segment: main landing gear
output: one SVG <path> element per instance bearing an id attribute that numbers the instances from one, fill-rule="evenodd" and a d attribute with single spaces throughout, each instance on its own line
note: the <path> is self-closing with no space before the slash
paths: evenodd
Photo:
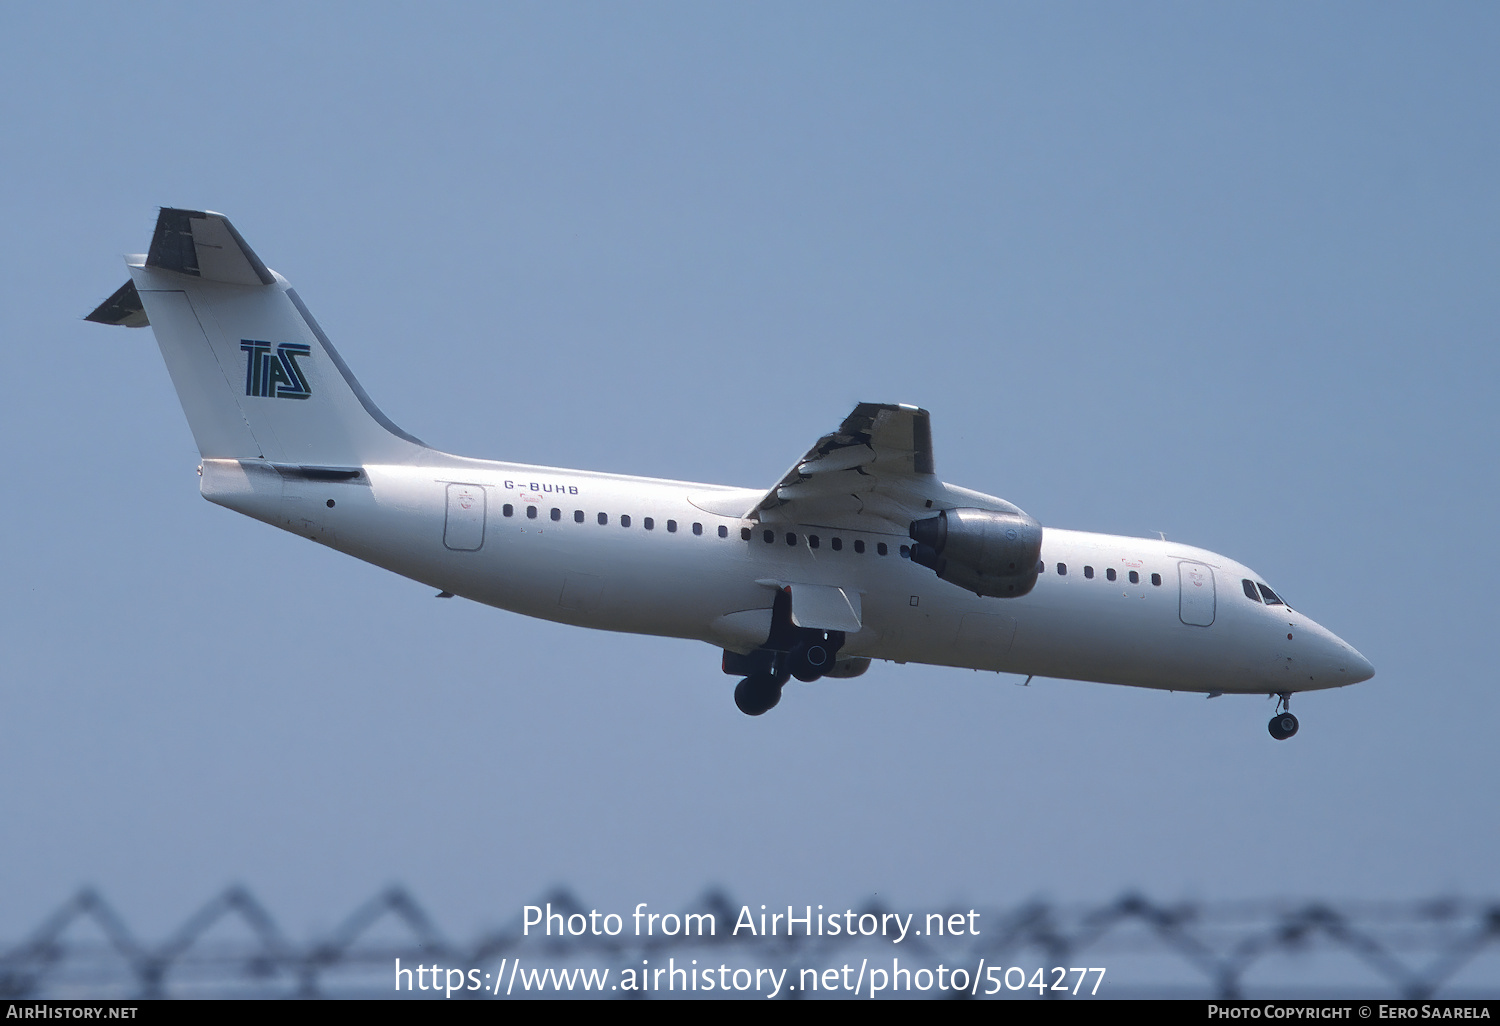
<path id="1" fill-rule="evenodd" d="M 1278 712 L 1269 722 L 1268 729 L 1271 736 L 1277 740 L 1286 740 L 1293 736 L 1297 733 L 1299 726 L 1297 718 L 1289 712 L 1290 692 L 1282 692 L 1277 694 L 1278 700 Z"/>
<path id="2" fill-rule="evenodd" d="M 735 688 L 734 696 L 737 707 L 746 715 L 759 716 L 775 707 L 780 700 L 783 686 L 792 678 L 809 684 L 835 669 L 837 651 L 844 640 L 841 632 L 809 631 L 792 649 L 782 652 L 765 646 L 745 656 L 726 651 L 722 667 L 726 673 L 746 675 Z"/>
<path id="3" fill-rule="evenodd" d="M 793 677 L 802 682 L 813 682 L 836 668 L 838 652 L 844 641 L 844 633 L 796 626 L 791 619 L 791 597 L 786 591 L 779 591 L 773 605 L 771 630 L 765 644 L 746 656 L 725 650 L 722 666 L 726 674 L 746 674 L 736 687 L 734 695 L 736 705 L 745 715 L 760 716 L 779 704 L 783 685 Z"/>
<path id="4" fill-rule="evenodd" d="M 779 678 L 771 672 L 758 672 L 745 677 L 735 688 L 734 697 L 736 705 L 741 712 L 750 716 L 759 716 L 775 707 L 780 702 L 782 687 L 788 678 Z"/>

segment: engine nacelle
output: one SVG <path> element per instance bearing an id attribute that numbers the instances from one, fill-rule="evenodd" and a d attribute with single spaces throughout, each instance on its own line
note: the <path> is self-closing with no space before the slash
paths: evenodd
<path id="1" fill-rule="evenodd" d="M 1030 592 L 1037 580 L 1043 530 L 1039 523 L 1027 515 L 972 508 L 944 510 L 934 517 L 912 522 L 908 535 L 917 543 L 911 547 L 910 559 L 933 570 L 939 578 L 984 596 L 997 597 L 1020 597 Z"/>

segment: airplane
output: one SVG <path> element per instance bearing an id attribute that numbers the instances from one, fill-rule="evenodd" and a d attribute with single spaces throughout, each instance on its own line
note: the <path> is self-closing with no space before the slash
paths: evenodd
<path id="1" fill-rule="evenodd" d="M 474 459 L 438 451 L 396 426 L 374 405 L 292 286 L 262 262 L 223 214 L 162 207 L 147 255 L 125 257 L 131 279 L 86 318 L 97 323 L 152 328 L 202 458 L 200 492 L 213 502 L 438 589 L 441 599 L 456 596 L 534 617 L 590 628 L 697 640 L 719 648 L 740 711 L 757 717 L 777 705 L 789 679 L 855 678 L 876 659 L 1191 692 L 1261 694 L 1278 699 L 1268 732 L 1283 741 L 1299 730 L 1289 707 L 1292 693 L 1356 684 L 1373 676 L 1372 664 L 1346 642 L 1290 606 L 1252 569 L 1224 556 L 1178 542 L 1046 528 L 1009 501 L 944 482 L 936 476 L 930 414 L 914 405 L 861 403 L 768 489 L 751 489 Z"/>

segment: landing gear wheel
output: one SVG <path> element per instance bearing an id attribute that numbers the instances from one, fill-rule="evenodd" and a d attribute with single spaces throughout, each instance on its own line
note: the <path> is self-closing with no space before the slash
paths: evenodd
<path id="1" fill-rule="evenodd" d="M 828 644 L 821 641 L 816 641 L 794 652 L 791 659 L 791 674 L 800 681 L 807 683 L 815 681 L 833 666 L 834 660 Z"/>
<path id="2" fill-rule="evenodd" d="M 1297 733 L 1299 725 L 1296 717 L 1288 712 L 1283 712 L 1273 717 L 1268 726 L 1269 733 L 1275 740 L 1285 740 L 1293 736 Z"/>
<path id="3" fill-rule="evenodd" d="M 746 677 L 735 687 L 734 697 L 736 705 L 742 713 L 751 716 L 759 716 L 773 708 L 779 703 L 781 696 L 781 681 L 769 673 L 757 673 Z"/>

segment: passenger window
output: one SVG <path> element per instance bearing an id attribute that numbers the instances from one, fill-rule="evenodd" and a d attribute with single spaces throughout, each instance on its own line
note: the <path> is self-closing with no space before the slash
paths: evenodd
<path id="1" fill-rule="evenodd" d="M 561 520 L 561 510 L 558 508 L 552 508 L 550 512 L 550 517 L 552 521 L 557 522 Z"/>
<path id="2" fill-rule="evenodd" d="M 910 547 L 904 544 L 900 546 L 899 553 L 901 558 L 910 558 Z"/>
<path id="3" fill-rule="evenodd" d="M 1116 581 L 1117 577 L 1117 571 L 1113 568 L 1106 568 L 1106 579 L 1111 582 Z"/>
<path id="4" fill-rule="evenodd" d="M 1086 579 L 1093 579 L 1094 575 L 1094 567 L 1086 565 L 1083 572 Z"/>
<path id="5" fill-rule="evenodd" d="M 788 546 L 796 546 L 797 542 L 797 537 L 795 533 L 787 533 L 786 538 L 786 542 Z"/>
<path id="6" fill-rule="evenodd" d="M 865 544 L 863 540 L 856 539 L 854 542 L 854 552 L 861 554 L 865 552 Z"/>
<path id="7" fill-rule="evenodd" d="M 810 549 L 818 549 L 820 543 L 819 536 L 815 535 L 808 535 L 808 542 Z"/>
<path id="8" fill-rule="evenodd" d="M 1140 579 L 1137 571 L 1133 570 L 1129 572 L 1129 582 L 1132 584 L 1138 584 Z"/>
<path id="9" fill-rule="evenodd" d="M 536 519 L 537 515 L 537 506 L 528 506 L 526 513 L 528 519 Z"/>
<path id="10" fill-rule="evenodd" d="M 1161 577 L 1159 573 L 1151 573 L 1151 582 L 1153 586 L 1160 586 L 1162 582 Z"/>
<path id="11" fill-rule="evenodd" d="M 597 521 L 600 526 L 607 525 L 608 521 L 608 515 L 603 512 L 597 513 Z"/>
<path id="12" fill-rule="evenodd" d="M 1059 576 L 1066 576 L 1067 572 L 1067 568 L 1065 563 L 1057 563 L 1056 569 Z"/>
<path id="13" fill-rule="evenodd" d="M 836 536 L 831 540 L 831 546 L 834 551 L 841 551 L 843 546 L 842 539 Z"/>
<path id="14" fill-rule="evenodd" d="M 1267 605 L 1285 604 L 1283 600 L 1276 595 L 1270 588 L 1263 584 L 1256 583 L 1264 598 Z"/>
<path id="15" fill-rule="evenodd" d="M 728 531 L 727 526 L 721 524 L 718 528 L 718 536 L 721 538 L 728 538 Z"/>
<path id="16" fill-rule="evenodd" d="M 1038 561 L 1036 569 L 1038 574 L 1045 573 L 1045 565 L 1044 561 Z"/>
<path id="17" fill-rule="evenodd" d="M 775 539 L 774 531 L 768 529 L 763 532 L 763 541 L 768 544 L 774 543 L 774 537 Z"/>
<path id="18" fill-rule="evenodd" d="M 692 526 L 692 533 L 696 536 L 701 536 L 703 532 L 701 522 L 695 522 Z"/>
<path id="19" fill-rule="evenodd" d="M 1248 579 L 1242 579 L 1242 585 L 1245 595 L 1250 599 L 1259 604 L 1261 600 L 1254 583 Z"/>
<path id="20" fill-rule="evenodd" d="M 503 504 L 502 511 L 504 517 L 511 517 L 514 513 L 514 509 L 513 504 Z"/>
<path id="21" fill-rule="evenodd" d="M 619 519 L 622 527 L 627 528 L 631 527 L 631 519 L 630 515 L 621 515 Z"/>
<path id="22" fill-rule="evenodd" d="M 580 524 L 584 523 L 585 517 L 584 510 L 575 510 L 574 515 L 574 522 Z"/>
<path id="23" fill-rule="evenodd" d="M 742 540 L 748 541 L 751 539 L 752 533 L 751 529 L 747 527 L 741 529 L 741 534 Z M 721 526 L 721 532 L 725 529 Z"/>
<path id="24" fill-rule="evenodd" d="M 643 521 L 643 526 L 645 530 L 654 530 L 654 518 L 646 517 Z"/>
<path id="25" fill-rule="evenodd" d="M 888 555 L 888 548 L 887 543 L 879 542 L 877 545 L 877 554 L 883 556 Z"/>
<path id="26" fill-rule="evenodd" d="M 677 530 L 677 521 L 670 519 L 667 522 L 667 529 L 668 533 L 675 533 Z"/>

